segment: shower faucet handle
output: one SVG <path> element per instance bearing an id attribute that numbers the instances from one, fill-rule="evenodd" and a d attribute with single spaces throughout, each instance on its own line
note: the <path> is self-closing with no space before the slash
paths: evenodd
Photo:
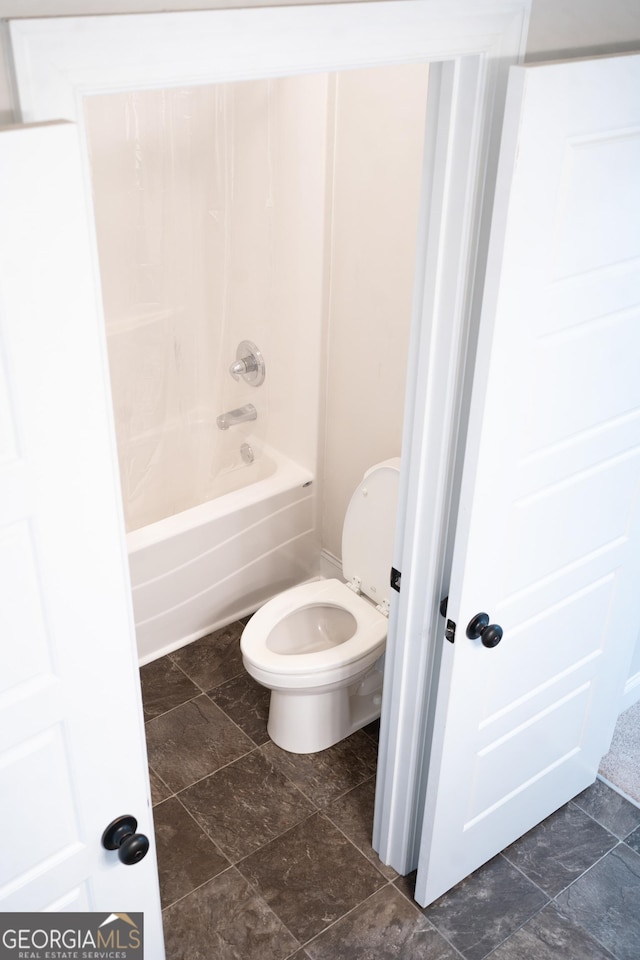
<path id="1" fill-rule="evenodd" d="M 251 356 L 236 361 L 230 366 L 229 371 L 234 378 L 234 379 L 239 380 L 241 376 L 244 376 L 245 374 L 254 372 L 256 368 L 256 365 Z"/>
<path id="2" fill-rule="evenodd" d="M 236 361 L 232 363 L 229 369 L 230 374 L 235 380 L 244 379 L 246 383 L 256 387 L 261 385 L 265 378 L 265 364 L 263 356 L 255 344 L 250 341 L 244 340 L 238 346 L 236 353 Z"/>

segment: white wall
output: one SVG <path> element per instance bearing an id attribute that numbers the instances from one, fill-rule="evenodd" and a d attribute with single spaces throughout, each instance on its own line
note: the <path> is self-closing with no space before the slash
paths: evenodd
<path id="1" fill-rule="evenodd" d="M 400 453 L 419 194 L 423 150 L 428 70 L 426 65 L 410 65 L 342 73 L 337 78 L 330 260 L 327 267 L 330 278 L 322 519 L 322 545 L 329 553 L 340 558 L 343 519 L 351 495 L 369 466 Z"/>

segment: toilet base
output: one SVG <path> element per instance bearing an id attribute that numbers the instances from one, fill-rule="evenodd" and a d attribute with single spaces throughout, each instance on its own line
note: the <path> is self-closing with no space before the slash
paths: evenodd
<path id="1" fill-rule="evenodd" d="M 337 743 L 380 716 L 382 684 L 382 673 L 376 668 L 359 681 L 349 686 L 331 690 L 327 692 L 314 692 L 272 690 L 267 730 L 272 741 L 286 751 L 298 754 L 309 754 L 321 751 Z"/>

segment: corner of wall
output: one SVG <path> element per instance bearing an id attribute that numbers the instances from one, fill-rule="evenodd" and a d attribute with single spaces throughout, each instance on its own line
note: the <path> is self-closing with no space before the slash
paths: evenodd
<path id="1" fill-rule="evenodd" d="M 14 107 L 14 93 L 11 61 L 8 22 L 0 23 L 0 126 L 9 126 L 16 122 Z"/>

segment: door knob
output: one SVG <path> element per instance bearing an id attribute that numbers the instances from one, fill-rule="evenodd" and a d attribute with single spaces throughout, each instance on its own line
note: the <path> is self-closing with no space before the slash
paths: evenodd
<path id="1" fill-rule="evenodd" d="M 467 626 L 466 635 L 471 639 L 476 639 L 480 638 L 482 643 L 485 647 L 492 648 L 496 646 L 502 638 L 503 632 L 501 626 L 489 623 L 489 615 L 483 612 L 474 616 Z"/>
<path id="2" fill-rule="evenodd" d="M 137 821 L 133 816 L 125 815 L 116 819 L 109 824 L 102 835 L 101 844 L 108 850 L 117 850 L 119 859 L 123 864 L 130 865 L 138 863 L 146 854 L 149 848 L 149 840 L 144 834 L 136 833 Z"/>

